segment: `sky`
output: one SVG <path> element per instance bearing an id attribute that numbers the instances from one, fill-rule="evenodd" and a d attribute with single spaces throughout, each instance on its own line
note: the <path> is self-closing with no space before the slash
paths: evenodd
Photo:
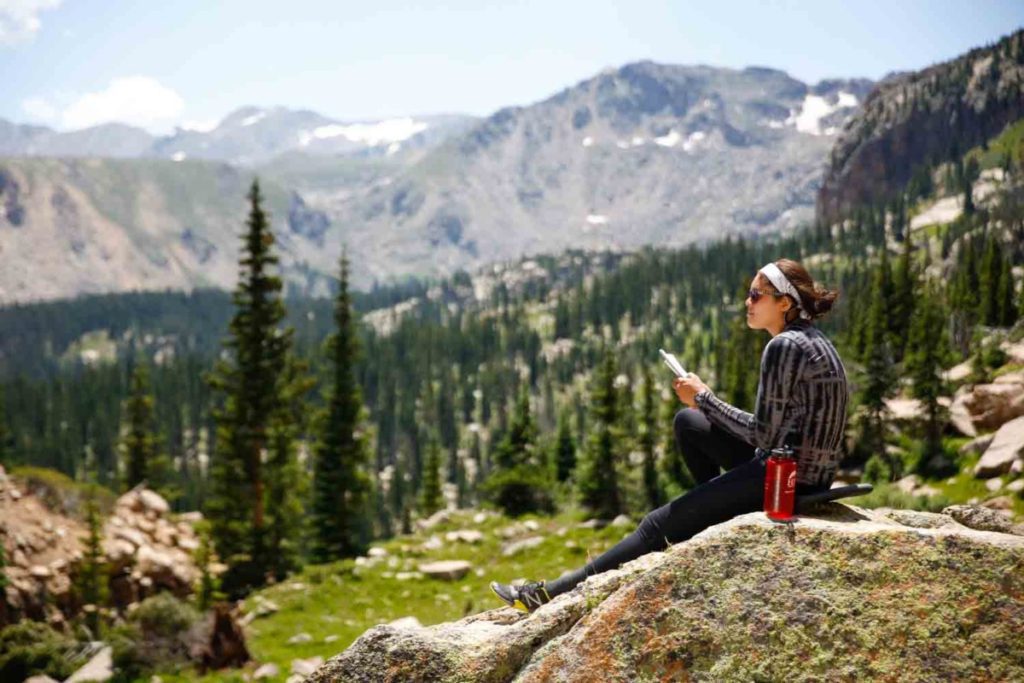
<path id="1" fill-rule="evenodd" d="M 116 120 L 165 134 L 177 126 L 208 128 L 238 107 L 249 105 L 310 110 L 346 122 L 442 113 L 489 114 L 504 106 L 532 104 L 607 69 L 642 60 L 739 68 L 754 65 L 778 68 L 809 84 L 825 78 L 880 78 L 891 71 L 916 70 L 994 41 L 1024 25 L 1024 2 L 1017 0 L 845 0 L 677 1 L 659 0 L 503 0 L 400 1 L 296 0 L 269 3 L 256 0 L 173 0 L 169 3 L 107 0 L 0 0 L 0 69 L 5 97 L 0 98 L 0 118 L 68 130 Z"/>

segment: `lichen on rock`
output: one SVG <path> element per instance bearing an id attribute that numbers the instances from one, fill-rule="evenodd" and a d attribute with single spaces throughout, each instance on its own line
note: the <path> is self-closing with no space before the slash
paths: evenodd
<path id="1" fill-rule="evenodd" d="M 953 522 L 910 527 L 882 514 L 833 502 L 789 524 L 773 524 L 761 513 L 750 513 L 711 528 L 689 540 L 592 578 L 528 616 L 505 607 L 444 624 L 417 629 L 374 627 L 312 675 L 310 681 L 523 681 L 754 680 L 832 681 L 887 680 L 1024 680 L 1024 649 L 1019 646 L 1024 628 L 1024 537 L 972 529 Z"/>

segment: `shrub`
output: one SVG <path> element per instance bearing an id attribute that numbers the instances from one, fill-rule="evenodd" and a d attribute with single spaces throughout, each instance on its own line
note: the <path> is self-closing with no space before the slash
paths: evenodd
<path id="1" fill-rule="evenodd" d="M 0 630 L 0 681 L 21 681 L 33 675 L 44 674 L 59 680 L 69 677 L 81 664 L 74 656 L 76 648 L 75 641 L 59 633 L 46 624 L 29 620 L 25 620 Z"/>
<path id="2" fill-rule="evenodd" d="M 127 623 L 115 629 L 110 635 L 117 680 L 136 680 L 152 670 L 173 671 L 189 663 L 190 631 L 201 621 L 201 615 L 195 608 L 167 593 L 160 593 L 145 600 L 129 615 Z"/>

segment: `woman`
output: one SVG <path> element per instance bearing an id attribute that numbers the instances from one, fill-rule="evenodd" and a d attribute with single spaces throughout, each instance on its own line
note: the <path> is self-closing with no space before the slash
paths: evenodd
<path id="1" fill-rule="evenodd" d="M 672 382 L 679 400 L 689 407 L 678 412 L 674 421 L 675 441 L 697 483 L 693 489 L 646 516 L 635 532 L 587 565 L 550 582 L 529 582 L 520 587 L 492 582 L 491 589 L 507 604 L 530 612 L 591 576 L 617 567 L 644 554 L 687 539 L 706 528 L 745 513 L 762 510 L 765 463 L 771 449 L 790 444 L 797 454 L 797 495 L 830 488 L 840 459 L 848 398 L 846 371 L 832 343 L 810 322 L 831 310 L 838 293 L 820 288 L 798 262 L 781 259 L 762 268 L 755 277 L 745 302 L 749 328 L 768 331 L 771 337 L 762 354 L 755 413 L 746 412 L 721 400 L 693 373 Z"/>

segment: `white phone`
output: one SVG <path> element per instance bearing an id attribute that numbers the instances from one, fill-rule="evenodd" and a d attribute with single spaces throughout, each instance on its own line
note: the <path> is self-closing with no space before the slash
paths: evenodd
<path id="1" fill-rule="evenodd" d="M 676 357 L 672 354 L 667 352 L 663 349 L 659 349 L 659 352 L 666 366 L 678 377 L 683 378 L 687 377 L 689 373 L 686 371 Z"/>

